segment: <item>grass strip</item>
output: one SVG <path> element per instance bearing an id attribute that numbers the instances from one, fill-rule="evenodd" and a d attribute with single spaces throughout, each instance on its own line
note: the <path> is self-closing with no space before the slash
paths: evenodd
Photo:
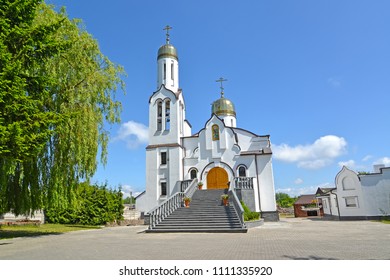
<path id="1" fill-rule="evenodd" d="M 0 225 L 0 239 L 7 239 L 19 237 L 34 237 L 46 235 L 52 235 L 61 234 L 66 232 L 83 230 L 96 229 L 102 228 L 99 226 L 71 225 L 54 224 L 44 224 L 40 225 Z"/>

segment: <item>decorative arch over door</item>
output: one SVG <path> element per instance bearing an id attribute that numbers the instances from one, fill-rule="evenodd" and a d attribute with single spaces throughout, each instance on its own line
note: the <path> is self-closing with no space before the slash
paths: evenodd
<path id="1" fill-rule="evenodd" d="M 219 167 L 214 167 L 208 172 L 207 177 L 207 189 L 225 189 L 229 187 L 228 184 L 229 183 L 228 174 L 223 168 Z"/>

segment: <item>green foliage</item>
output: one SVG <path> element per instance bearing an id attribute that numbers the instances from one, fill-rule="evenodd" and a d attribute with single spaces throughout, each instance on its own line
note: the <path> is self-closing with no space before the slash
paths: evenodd
<path id="1" fill-rule="evenodd" d="M 133 197 L 129 197 L 131 196 L 124 198 L 123 200 L 123 204 L 135 204 L 135 198 Z"/>
<path id="2" fill-rule="evenodd" d="M 120 66 L 114 64 L 100 52 L 97 42 L 84 29 L 80 20 L 69 20 L 64 9 L 59 12 L 39 0 L 2 0 L 0 4 L 0 213 L 13 212 L 17 214 L 26 214 L 37 209 L 65 209 L 73 206 L 77 186 L 80 181 L 86 181 L 93 176 L 97 167 L 97 154 L 101 155 L 100 159 L 104 164 L 107 159 L 107 146 L 109 135 L 103 125 L 119 122 L 121 104 L 115 100 L 115 93 L 118 85 L 125 89 L 121 77 L 123 70 Z M 63 212 L 63 216 L 71 220 L 74 213 Z"/>
<path id="3" fill-rule="evenodd" d="M 46 219 L 50 223 L 71 224 L 94 225 L 102 225 L 123 220 L 123 210 L 122 195 L 121 191 L 115 191 L 108 189 L 106 185 L 102 186 L 95 185 L 93 186 L 83 183 L 78 187 L 75 200 L 78 202 L 65 208 L 59 207 L 54 207 L 48 208 L 45 212 Z"/>
<path id="4" fill-rule="evenodd" d="M 276 193 L 275 196 L 277 205 L 283 208 L 287 208 L 292 207 L 294 203 L 297 199 L 296 197 L 293 198 L 288 195 L 289 194 L 283 193 Z"/>
<path id="5" fill-rule="evenodd" d="M 59 234 L 67 232 L 74 231 L 94 229 L 101 229 L 97 226 L 75 225 L 69 225 L 51 224 L 47 224 L 42 224 L 37 226 L 35 225 L 18 225 L 4 226 L 0 226 L 0 239 L 4 239 L 22 237 L 34 237 L 46 235 L 50 235 Z"/>
<path id="6" fill-rule="evenodd" d="M 248 221 L 257 220 L 260 218 L 260 213 L 256 212 L 252 212 L 243 201 L 240 201 L 242 206 L 244 210 L 244 221 Z"/>

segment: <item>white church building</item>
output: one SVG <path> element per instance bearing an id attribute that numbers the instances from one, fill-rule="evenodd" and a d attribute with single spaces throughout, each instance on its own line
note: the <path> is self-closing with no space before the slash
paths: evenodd
<path id="1" fill-rule="evenodd" d="M 146 190 L 136 198 L 136 209 L 146 215 L 178 193 L 184 192 L 190 187 L 199 182 L 203 182 L 202 190 L 223 189 L 233 190 L 253 211 L 261 213 L 261 217 L 266 221 L 275 221 L 279 220 L 276 207 L 273 172 L 271 143 L 269 135 L 259 135 L 238 127 L 235 108 L 233 102 L 226 98 L 222 86 L 223 79 L 218 80 L 221 84 L 220 97 L 212 103 L 211 114 L 205 118 L 205 126 L 194 134 L 192 128 L 186 117 L 186 109 L 191 105 L 185 103 L 183 92 L 179 85 L 179 60 L 176 48 L 170 43 L 168 30 L 171 29 L 167 26 L 167 34 L 166 43 L 159 48 L 157 58 L 157 90 L 149 97 L 149 142 L 146 148 Z"/>

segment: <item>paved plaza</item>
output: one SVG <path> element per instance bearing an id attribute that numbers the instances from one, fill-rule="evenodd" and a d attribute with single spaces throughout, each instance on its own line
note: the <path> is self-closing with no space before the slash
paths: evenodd
<path id="1" fill-rule="evenodd" d="M 272 223 L 266 223 L 261 227 L 249 229 L 247 233 L 168 233 L 150 234 L 144 233 L 146 226 L 109 227 L 98 230 L 91 230 L 72 232 L 58 235 L 0 240 L 0 260 L 95 260 L 169 260 L 174 259 L 191 260 L 231 260 L 235 259 L 240 260 L 285 260 L 289 259 L 298 260 L 312 259 L 331 260 L 390 260 L 390 225 L 378 222 L 368 221 L 327 221 L 319 219 L 291 218 Z"/>

